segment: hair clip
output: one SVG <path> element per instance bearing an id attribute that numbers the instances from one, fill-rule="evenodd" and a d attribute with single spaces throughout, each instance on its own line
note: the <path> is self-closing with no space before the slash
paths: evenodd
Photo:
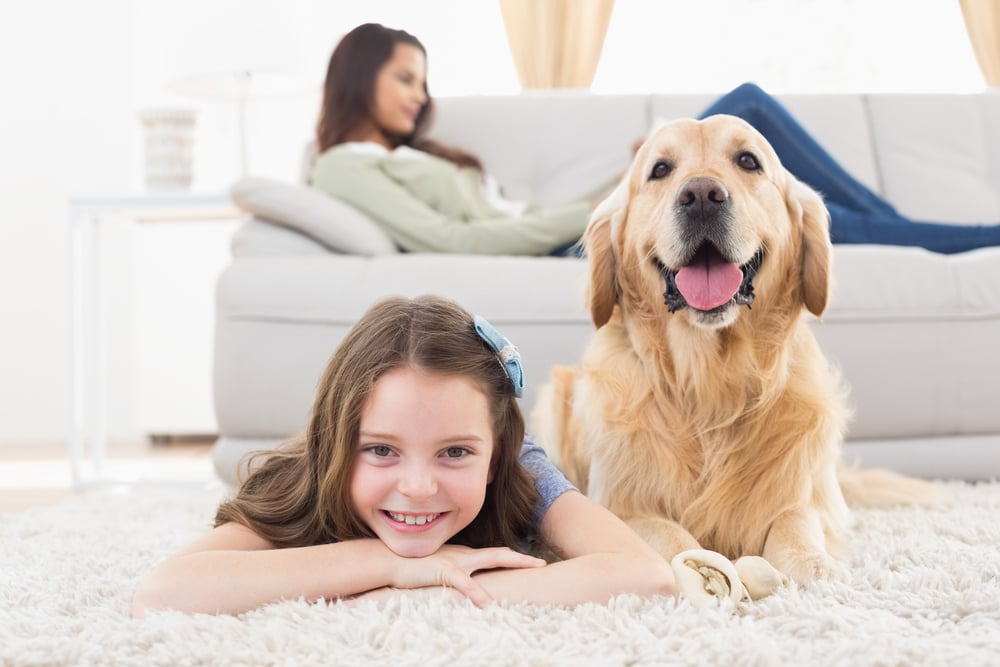
<path id="1" fill-rule="evenodd" d="M 515 396 L 521 398 L 524 388 L 524 375 L 518 350 L 509 340 L 498 331 L 482 316 L 476 315 L 474 319 L 474 325 L 477 333 L 496 354 L 512 383 Z"/>

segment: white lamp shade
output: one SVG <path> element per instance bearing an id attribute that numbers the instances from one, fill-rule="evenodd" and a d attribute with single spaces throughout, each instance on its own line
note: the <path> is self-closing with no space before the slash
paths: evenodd
<path id="1" fill-rule="evenodd" d="M 183 96 L 197 99 L 221 101 L 233 101 L 251 98 L 278 97 L 295 95 L 318 90 L 322 84 L 308 81 L 302 77 L 283 73 L 234 69 L 229 71 L 206 72 L 194 73 L 176 78 L 168 83 L 168 87 L 172 92 Z"/>

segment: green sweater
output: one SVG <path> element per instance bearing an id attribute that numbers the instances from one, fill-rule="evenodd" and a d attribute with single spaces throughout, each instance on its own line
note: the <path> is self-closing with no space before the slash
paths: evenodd
<path id="1" fill-rule="evenodd" d="M 351 205 L 375 221 L 401 249 L 405 251 L 480 254 L 542 255 L 580 239 L 591 213 L 589 202 L 581 201 L 554 207 L 528 207 L 520 217 L 514 217 L 491 206 L 482 193 L 480 172 L 428 154 L 399 154 L 341 144 L 328 149 L 318 157 L 312 172 L 312 186 Z"/>

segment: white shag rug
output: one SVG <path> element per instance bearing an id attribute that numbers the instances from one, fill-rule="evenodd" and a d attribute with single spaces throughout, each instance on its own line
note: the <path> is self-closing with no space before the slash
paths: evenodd
<path id="1" fill-rule="evenodd" d="M 851 582 L 790 589 L 746 607 L 712 606 L 697 611 L 683 600 L 621 596 L 604 605 L 590 604 L 574 608 L 504 604 L 481 610 L 464 601 L 426 592 L 405 592 L 381 606 L 283 602 L 238 617 L 188 616 L 170 611 L 137 621 L 128 617 L 130 596 L 139 578 L 155 564 L 208 528 L 219 493 L 181 489 L 81 495 L 53 506 L 0 515 L 0 665 L 420 665 L 748 665 L 998 665 L 1000 657 L 1000 483 L 965 484 L 950 482 L 959 502 L 949 510 L 857 511 Z"/>

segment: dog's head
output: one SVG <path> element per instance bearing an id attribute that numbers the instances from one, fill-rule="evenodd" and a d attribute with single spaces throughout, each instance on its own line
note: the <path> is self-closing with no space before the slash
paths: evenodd
<path id="1" fill-rule="evenodd" d="M 732 325 L 746 308 L 761 300 L 806 308 L 817 316 L 825 310 L 829 294 L 831 250 L 828 213 L 818 194 L 786 172 L 766 139 L 743 119 L 719 114 L 700 121 L 684 118 L 663 125 L 643 144 L 619 188 L 595 209 L 583 241 L 591 264 L 590 303 L 594 324 L 600 328 L 610 319 L 615 305 L 649 304 L 651 295 L 662 295 L 662 307 L 702 328 L 717 329 Z"/>

